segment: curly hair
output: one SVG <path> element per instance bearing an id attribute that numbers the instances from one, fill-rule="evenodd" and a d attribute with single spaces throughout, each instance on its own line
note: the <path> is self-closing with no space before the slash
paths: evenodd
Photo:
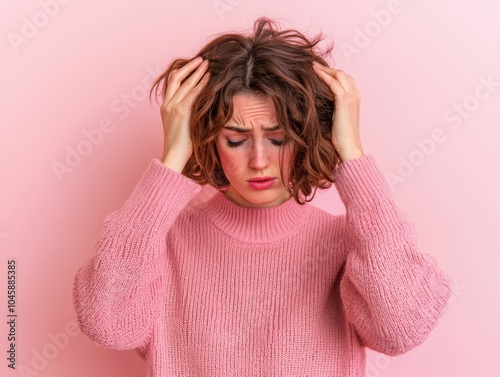
<path id="1" fill-rule="evenodd" d="M 316 45 L 325 38 L 320 33 L 310 40 L 295 29 L 281 30 L 276 26 L 276 22 L 266 17 L 260 17 L 254 23 L 252 36 L 234 33 L 218 34 L 195 55 L 208 60 L 209 81 L 194 101 L 190 121 L 190 130 L 193 146 L 193 154 L 184 167 L 182 174 L 203 185 L 208 183 L 220 191 L 228 188 L 229 182 L 223 171 L 215 143 L 218 132 L 231 119 L 233 112 L 232 96 L 238 93 L 268 96 L 273 102 L 277 119 L 285 134 L 285 144 L 292 140 L 289 181 L 286 189 L 301 206 L 313 199 L 317 189 L 327 189 L 335 181 L 334 170 L 341 161 L 331 141 L 334 107 L 334 96 L 327 84 L 312 69 L 313 60 L 328 66 L 323 58 L 333 50 L 333 44 L 323 52 L 316 52 Z M 164 98 L 170 73 L 190 62 L 194 58 L 184 59 L 175 59 L 153 84 L 150 93 L 150 100 L 154 90 L 157 97 L 159 86 L 163 82 L 162 93 Z M 280 172 L 283 183 L 283 157 L 280 152 Z M 183 81 L 187 80 L 194 72 L 193 70 Z M 313 196 L 307 199 L 314 189 Z"/>

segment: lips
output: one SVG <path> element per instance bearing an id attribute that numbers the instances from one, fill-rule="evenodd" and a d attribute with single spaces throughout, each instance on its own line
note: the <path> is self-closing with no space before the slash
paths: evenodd
<path id="1" fill-rule="evenodd" d="M 255 178 L 250 179 L 247 181 L 252 182 L 263 182 L 275 179 L 271 177 L 257 177 Z"/>
<path id="2" fill-rule="evenodd" d="M 248 181 L 248 184 L 252 189 L 257 190 L 265 190 L 269 189 L 275 185 L 275 180 L 274 178 L 268 179 L 262 179 L 258 180 L 257 178 L 253 178 L 253 179 Z M 262 177 L 257 177 L 260 178 Z"/>

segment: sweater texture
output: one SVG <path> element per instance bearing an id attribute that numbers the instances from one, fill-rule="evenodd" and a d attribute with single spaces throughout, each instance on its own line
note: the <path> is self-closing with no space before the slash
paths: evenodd
<path id="1" fill-rule="evenodd" d="M 366 347 L 391 356 L 406 352 L 425 341 L 443 313 L 451 293 L 450 280 L 438 266 L 435 258 L 419 249 L 415 226 L 396 204 L 388 185 L 372 154 L 341 162 L 334 171 L 335 186 L 346 209 L 345 214 L 333 215 L 308 203 L 301 205 L 292 198 L 275 207 L 251 208 L 239 206 L 219 191 L 206 201 L 196 206 L 187 206 L 203 187 L 189 178 L 164 166 L 159 159 L 154 158 L 122 207 L 106 216 L 95 246 L 95 255 L 77 270 L 73 285 L 73 301 L 81 331 L 98 345 L 115 350 L 135 350 L 147 362 L 147 377 L 186 376 L 206 377 L 237 376 L 314 376 L 365 377 Z"/>

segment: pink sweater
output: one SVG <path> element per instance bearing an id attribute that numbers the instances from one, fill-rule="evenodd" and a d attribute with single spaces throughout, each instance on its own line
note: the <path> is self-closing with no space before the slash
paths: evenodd
<path id="1" fill-rule="evenodd" d="M 124 205 L 106 217 L 95 247 L 96 255 L 79 269 L 74 280 L 73 298 L 80 328 L 92 340 L 102 346 L 118 350 L 135 349 L 147 363 L 148 377 L 183 376 L 324 376 L 365 377 L 366 347 L 392 356 L 404 353 L 423 342 L 441 317 L 450 295 L 450 283 L 431 255 L 419 251 L 416 233 L 411 221 L 396 205 L 385 179 L 372 154 L 341 163 L 335 171 L 337 190 L 346 208 L 346 214 L 333 215 L 308 203 L 302 207 L 292 198 L 277 207 L 261 208 L 242 208 L 219 192 L 199 206 L 186 206 L 202 187 L 191 179 L 164 166 L 159 159 L 153 159 Z"/>

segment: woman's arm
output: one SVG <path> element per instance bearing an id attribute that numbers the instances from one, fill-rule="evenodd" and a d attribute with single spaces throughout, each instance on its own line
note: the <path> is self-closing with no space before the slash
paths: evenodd
<path id="1" fill-rule="evenodd" d="M 449 280 L 438 267 L 435 258 L 420 251 L 417 242 L 417 235 L 413 224 L 400 210 L 393 200 L 392 195 L 385 179 L 372 155 L 368 155 L 342 162 L 335 171 L 337 190 L 346 208 L 346 215 L 338 217 L 344 230 L 343 244 L 347 255 L 340 287 L 340 293 L 346 316 L 358 333 L 362 344 L 376 351 L 391 355 L 401 354 L 420 344 L 425 340 L 443 312 L 451 292 Z"/>
<path id="2" fill-rule="evenodd" d="M 166 258 L 166 234 L 179 213 L 196 194 L 201 190 L 201 186 L 187 177 L 167 167 L 158 159 L 153 159 L 131 194 L 122 207 L 106 217 L 95 245 L 96 252 L 94 257 L 81 267 L 76 274 L 73 287 L 73 301 L 80 328 L 90 339 L 106 347 L 120 350 L 133 349 L 146 344 L 160 305 L 162 300 Z"/>

